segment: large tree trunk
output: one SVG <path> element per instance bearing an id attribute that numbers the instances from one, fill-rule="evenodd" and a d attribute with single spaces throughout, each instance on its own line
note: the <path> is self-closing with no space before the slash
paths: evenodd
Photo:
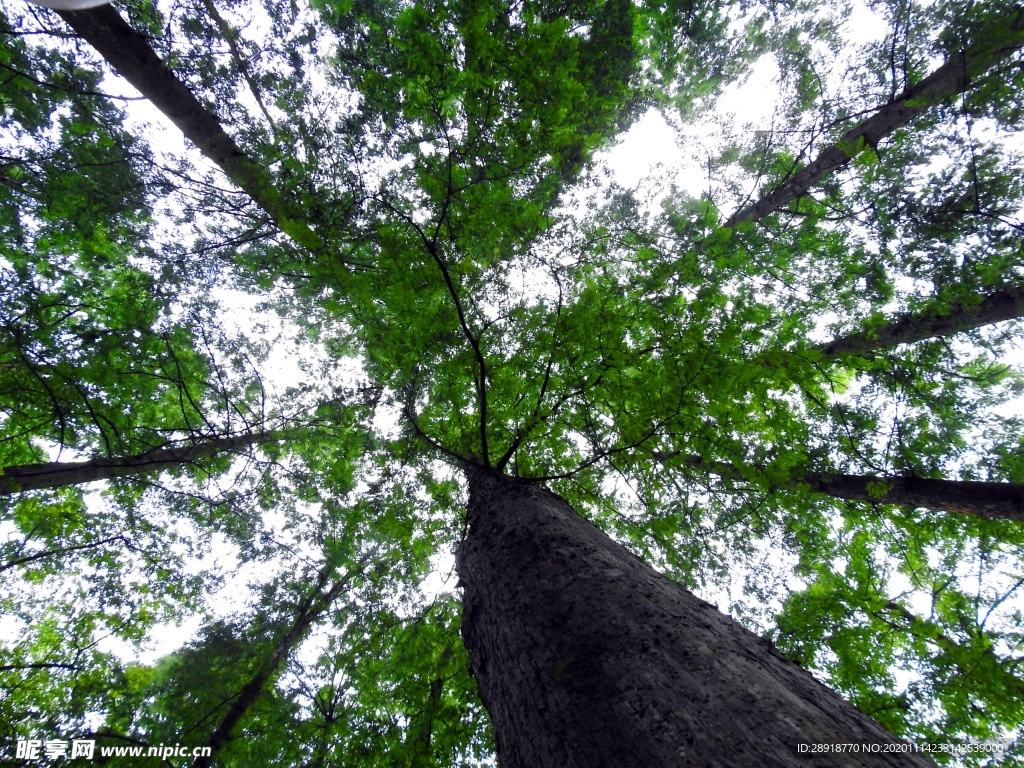
<path id="1" fill-rule="evenodd" d="M 925 308 L 895 316 L 886 325 L 865 331 L 855 332 L 814 347 L 828 360 L 856 354 L 869 354 L 875 351 L 934 338 L 947 338 L 960 333 L 996 323 L 1020 318 L 1024 312 L 1024 288 L 1010 285 L 990 290 L 975 300 L 969 299 L 943 304 L 936 302 Z"/>
<path id="2" fill-rule="evenodd" d="M 965 51 L 952 53 L 944 64 L 921 81 L 909 87 L 895 99 L 881 107 L 874 115 L 853 127 L 834 144 L 825 148 L 812 162 L 795 173 L 789 180 L 765 195 L 755 203 L 734 213 L 724 225 L 731 228 L 748 221 L 756 221 L 780 209 L 803 195 L 829 173 L 844 166 L 861 151 L 876 147 L 878 143 L 933 106 L 966 91 L 974 79 L 1005 59 L 1024 45 L 1024 8 L 1015 8 L 1000 24 L 976 31 L 977 44 Z"/>
<path id="3" fill-rule="evenodd" d="M 515 481 L 488 470 L 470 467 L 469 532 L 456 558 L 464 593 L 463 634 L 482 699 L 492 718 L 501 768 L 698 767 L 737 766 L 932 766 L 923 755 L 879 750 L 904 748 L 892 735 L 748 630 L 651 568 L 577 514 L 564 500 L 547 490 Z M 850 744 L 843 752 L 813 752 L 801 744 Z"/>
<path id="4" fill-rule="evenodd" d="M 128 476 L 140 475 L 158 471 L 174 466 L 180 466 L 225 452 L 233 451 L 283 439 L 283 433 L 261 433 L 227 436 L 172 448 L 158 449 L 131 456 L 100 458 L 79 462 L 50 462 L 6 467 L 0 474 L 0 496 L 33 490 L 51 489 Z"/>

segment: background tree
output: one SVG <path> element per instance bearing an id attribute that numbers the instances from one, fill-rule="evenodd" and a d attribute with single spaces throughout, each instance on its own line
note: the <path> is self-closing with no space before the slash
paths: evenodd
<path id="1" fill-rule="evenodd" d="M 4 419 L 15 445 L 4 467 L 41 462 L 44 448 L 61 444 L 108 462 L 227 435 L 274 430 L 304 414 L 305 431 L 250 453 L 250 469 L 222 459 L 215 467 L 245 494 L 185 483 L 121 478 L 106 491 L 115 512 L 155 538 L 80 588 L 93 602 L 45 607 L 57 564 L 110 553 L 116 531 L 16 553 L 9 563 L 25 575 L 6 602 L 22 629 L 5 670 L 19 694 L 3 712 L 11 734 L 92 735 L 105 745 L 216 741 L 221 761 L 472 763 L 490 749 L 450 599 L 425 599 L 417 587 L 436 553 L 460 547 L 470 657 L 505 760 L 522 759 L 494 688 L 501 663 L 487 670 L 486 627 L 513 628 L 512 604 L 574 570 L 518 566 L 525 591 L 502 590 L 478 568 L 503 504 L 529 483 L 551 485 L 580 532 L 572 508 L 690 589 L 723 591 L 732 614 L 762 631 L 898 735 L 941 741 L 1004 736 L 1019 727 L 1020 522 L 943 513 L 936 499 L 896 494 L 898 488 L 963 481 L 1013 494 L 1021 481 L 1019 421 L 1005 410 L 1021 387 L 1005 352 L 1021 279 L 1015 137 L 1022 11 L 1011 4 L 878 5 L 888 35 L 858 46 L 844 38 L 845 6 L 435 2 L 413 4 L 125 6 L 63 15 L 74 31 L 166 113 L 202 153 L 167 157 L 121 151 L 97 176 L 111 196 L 61 194 L 56 221 L 81 219 L 89 236 L 67 240 L 60 256 L 37 236 L 51 212 L 13 164 L 5 187 L 33 201 L 3 235 L 13 249 L 3 265 L 26 286 L 8 302 L 11 389 Z M 677 125 L 712 121 L 715 96 L 753 61 L 777 61 L 783 101 L 773 131 L 728 134 L 707 157 L 708 188 L 697 198 L 670 186 L 654 201 L 604 182 L 594 154 L 652 106 Z M 49 12 L 34 11 L 4 22 L 11 157 L 23 134 L 51 142 L 66 100 L 86 99 L 121 137 L 123 117 L 103 105 L 97 57 Z M 219 279 L 260 298 L 304 335 L 302 381 L 277 401 L 250 380 L 265 358 L 227 365 L 207 287 Z M 229 617 L 216 617 L 208 593 L 177 562 L 171 516 L 186 508 L 197 535 L 223 535 L 232 565 L 259 564 Z M 208 605 L 198 638 L 154 667 L 125 662 L 97 646 L 99 622 L 138 643 L 156 620 Z M 92 511 L 70 490 L 18 494 L 10 522 L 54 525 Z M 786 679 L 816 692 L 809 678 L 696 601 L 693 608 Z M 594 680 L 571 659 L 549 681 L 518 688 L 550 705 L 557 690 Z M 818 493 L 852 477 L 867 478 L 853 503 Z M 99 242 L 125 288 L 101 302 L 112 272 L 90 262 Z M 90 357 L 78 338 L 107 333 L 114 358 Z M 597 548 L 632 573 L 636 562 L 601 534 Z M 796 734 L 764 736 L 783 761 Z M 474 478 L 466 536 L 462 472 Z M 66 154 L 37 155 L 54 179 Z M 172 238 L 152 211 L 167 207 L 176 225 Z M 614 588 L 612 575 L 594 573 L 595 595 Z M 574 653 L 572 627 L 548 637 Z M 157 616 L 138 601 L 156 583 Z M 720 669 L 702 685 L 731 691 Z M 500 486 L 481 503 L 481 476 Z M 108 306 L 121 309 L 131 322 L 105 319 Z M 485 611 L 490 595 L 514 602 Z M 102 617 L 120 599 L 121 621 Z"/>

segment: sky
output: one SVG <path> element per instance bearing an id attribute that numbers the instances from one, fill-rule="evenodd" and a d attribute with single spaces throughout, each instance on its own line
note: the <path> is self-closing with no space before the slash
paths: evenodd
<path id="1" fill-rule="evenodd" d="M 608 164 L 615 182 L 627 188 L 643 186 L 665 187 L 665 178 L 697 198 L 704 192 L 705 173 L 700 164 L 701 160 L 714 150 L 716 139 L 713 131 L 703 126 L 688 128 L 686 134 L 679 135 L 657 111 L 652 110 L 640 118 L 618 143 L 598 155 L 597 160 Z M 253 298 L 224 288 L 215 288 L 214 293 L 225 308 L 225 325 L 230 330 L 251 333 L 262 326 L 261 339 L 277 339 L 262 372 L 269 386 L 282 392 L 305 376 L 297 363 L 297 351 L 286 343 L 280 335 L 288 331 L 275 315 L 257 312 Z M 773 81 L 778 74 L 773 60 L 766 59 L 759 62 L 745 79 L 728 87 L 719 102 L 717 114 L 732 115 L 735 124 L 770 125 L 778 94 Z M 148 136 L 152 147 L 160 154 L 171 158 L 187 153 L 198 166 L 207 165 L 206 161 L 189 148 L 180 133 L 163 114 L 145 100 L 123 102 L 130 119 L 138 131 Z M 450 555 L 437 557 L 437 572 L 423 588 L 428 592 L 451 588 L 453 581 Z M 138 97 L 137 92 L 121 78 L 109 75 L 101 86 L 108 92 L 129 97 Z M 190 634 L 189 628 L 163 636 L 157 654 Z M 258 35 L 268 26 L 248 17 L 245 21 L 245 33 Z M 227 565 L 231 557 L 229 550 L 219 545 L 211 557 Z M 236 586 L 230 583 L 223 591 L 223 604 L 230 606 Z M 47 5 L 58 8 L 63 0 L 45 0 Z M 96 0 L 67 0 L 73 4 L 83 2 L 94 5 Z M 174 238 L 172 225 L 167 224 L 166 237 Z"/>
<path id="2" fill-rule="evenodd" d="M 698 163 L 705 154 L 685 151 L 697 141 L 707 145 L 714 141 L 710 134 L 680 137 L 657 111 L 651 109 L 614 146 L 598 154 L 596 161 L 607 163 L 617 184 L 629 188 L 655 183 L 667 173 L 675 183 L 698 198 L 703 191 L 704 172 Z M 288 330 L 276 315 L 256 310 L 257 299 L 224 287 L 216 287 L 213 293 L 225 308 L 224 323 L 229 331 L 244 332 L 263 327 L 260 339 L 277 339 L 261 372 L 268 386 L 280 392 L 301 382 L 305 375 L 297 364 L 298 351 L 283 341 Z M 776 105 L 775 90 L 771 82 L 777 72 L 773 62 L 765 59 L 746 80 L 728 87 L 721 101 L 720 112 L 735 114 L 737 122 L 759 124 L 769 119 Z M 206 161 L 189 148 L 177 128 L 147 100 L 124 102 L 129 119 L 138 131 L 148 136 L 152 147 L 166 157 L 177 157 L 187 152 L 197 165 L 205 165 Z M 231 546 L 221 542 L 214 544 L 210 555 L 195 566 L 216 566 L 232 574 L 211 601 L 214 611 L 227 613 L 240 608 L 238 597 L 249 593 L 244 584 L 259 574 L 250 568 L 231 566 L 236 560 Z M 167 626 L 141 655 L 128 645 L 111 640 L 104 643 L 110 650 L 145 663 L 151 663 L 193 637 L 203 620 L 195 617 L 176 627 Z M 434 558 L 435 571 L 420 587 L 426 595 L 453 590 L 457 579 L 454 573 L 454 557 L 443 551 Z M 101 86 L 107 92 L 130 97 L 138 96 L 137 92 L 121 78 L 109 74 Z M 719 602 L 728 602 L 723 595 Z"/>
<path id="3" fill-rule="evenodd" d="M 715 134 L 707 127 L 694 128 L 681 137 L 658 112 L 652 111 L 642 116 L 617 145 L 599 154 L 598 160 L 608 164 L 617 183 L 630 189 L 647 181 L 663 188 L 666 177 L 697 198 L 705 191 L 705 173 L 700 164 L 701 159 L 714 152 Z M 769 126 L 777 107 L 776 98 L 778 90 L 773 82 L 778 73 L 773 62 L 765 60 L 757 64 L 745 80 L 726 89 L 717 112 L 731 116 L 735 125 Z M 171 156 L 180 155 L 186 146 L 180 135 L 159 112 L 145 102 L 130 102 L 127 107 L 132 119 L 151 135 L 155 147 Z M 274 326 L 275 318 L 256 314 L 251 300 L 223 291 L 219 294 L 230 314 L 228 324 L 240 329 L 253 328 L 263 321 Z M 268 363 L 272 386 L 282 389 L 299 381 L 294 352 L 282 344 L 277 346 Z M 168 628 L 141 658 L 145 663 L 153 661 L 192 637 L 200 622 L 198 618 L 177 628 Z M 436 571 L 422 587 L 427 594 L 454 588 L 451 556 L 443 554 L 435 558 Z M 240 569 L 214 602 L 221 611 L 234 608 L 234 596 L 243 591 L 239 586 L 251 573 Z M 881 28 L 865 9 L 860 9 L 850 24 L 863 40 Z M 120 80 L 111 78 L 103 87 L 117 93 L 134 96 L 132 89 Z M 228 547 L 215 550 L 213 557 L 228 565 L 232 556 Z M 714 603 L 729 604 L 728 596 L 702 595 Z M 134 649 L 118 648 L 119 653 L 134 655 Z"/>

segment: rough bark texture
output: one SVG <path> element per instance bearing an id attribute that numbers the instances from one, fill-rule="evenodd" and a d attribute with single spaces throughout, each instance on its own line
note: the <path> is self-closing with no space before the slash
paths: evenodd
<path id="1" fill-rule="evenodd" d="M 464 591 L 463 635 L 483 701 L 492 718 L 501 768 L 543 768 L 773 766 L 930 766 L 929 759 L 907 752 L 867 752 L 902 743 L 749 631 L 643 563 L 580 516 L 561 498 L 541 488 L 519 484 L 487 470 L 470 469 L 469 532 L 458 553 L 458 569 Z M 799 744 L 856 744 L 856 752 L 800 752 Z"/>
<path id="2" fill-rule="evenodd" d="M 278 191 L 269 172 L 246 155 L 224 130 L 216 116 L 206 109 L 192 93 L 162 61 L 144 36 L 128 25 L 110 4 L 87 10 L 58 12 L 77 34 L 94 47 L 113 68 L 147 98 L 241 189 L 271 216 L 279 228 L 297 242 L 317 254 L 325 250 L 324 243 L 311 229 L 300 213 Z"/>
<path id="3" fill-rule="evenodd" d="M 968 50 L 952 54 L 944 64 L 923 80 L 909 87 L 898 97 L 882 107 L 871 117 L 852 128 L 837 142 L 823 150 L 815 160 L 795 173 L 789 180 L 751 205 L 736 212 L 723 226 L 730 228 L 747 221 L 757 221 L 802 196 L 824 176 L 843 166 L 863 149 L 877 147 L 878 143 L 933 106 L 965 91 L 975 78 L 1024 46 L 1024 9 L 1017 8 L 1005 21 L 1001 28 L 978 32 L 977 38 L 982 42 Z"/>
<path id="4" fill-rule="evenodd" d="M 943 338 L 987 325 L 1020 318 L 1024 312 L 1024 290 L 1016 286 L 1008 286 L 985 294 L 980 301 L 961 301 L 951 305 L 900 315 L 881 328 L 851 334 L 814 347 L 826 357 L 832 359 L 851 354 L 868 354 L 876 350 L 891 348 L 901 344 L 909 344 L 932 338 Z"/>
<path id="5" fill-rule="evenodd" d="M 267 433 L 263 434 L 235 435 L 168 449 L 154 450 L 141 454 L 125 457 L 102 458 L 79 462 L 54 462 L 6 467 L 0 474 L 0 494 L 6 495 L 26 491 L 64 487 L 95 481 L 142 474 L 184 464 L 221 453 L 282 439 L 281 434 Z"/>

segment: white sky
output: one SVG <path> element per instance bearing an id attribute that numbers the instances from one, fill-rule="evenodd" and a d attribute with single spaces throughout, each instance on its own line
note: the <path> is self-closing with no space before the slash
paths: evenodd
<path id="1" fill-rule="evenodd" d="M 682 137 L 654 110 L 642 117 L 624 136 L 618 145 L 600 154 L 598 159 L 607 163 L 619 185 L 632 189 L 647 180 L 667 177 L 696 198 L 706 190 L 706 177 L 701 162 L 714 149 L 715 139 L 713 131 L 698 126 Z M 734 114 L 736 123 L 769 126 L 777 108 L 776 68 L 773 61 L 763 60 L 743 82 L 728 87 L 719 104 L 718 114 Z M 146 131 L 155 150 L 175 157 L 185 151 L 185 143 L 178 131 L 149 102 L 132 102 L 128 108 L 133 122 L 150 124 Z M 151 662 L 193 637 L 200 621 L 198 617 L 179 628 L 165 628 L 140 661 Z M 268 368 L 273 385 L 281 388 L 298 383 L 301 376 L 292 351 L 283 347 L 275 350 Z M 425 593 L 453 590 L 455 581 L 452 557 L 442 552 L 434 558 L 435 571 L 422 586 Z M 225 305 L 232 307 L 229 323 L 240 328 L 252 327 L 268 318 L 257 318 L 247 300 L 237 297 Z M 241 585 L 255 574 L 250 570 L 239 570 L 237 578 L 213 599 L 225 611 L 233 605 L 232 595 L 249 593 Z M 863 6 L 854 15 L 852 28 L 860 33 L 857 37 L 866 38 L 885 29 Z M 118 78 L 108 78 L 103 85 L 104 89 L 125 95 L 136 95 L 132 88 Z M 713 594 L 705 598 L 726 606 L 730 600 L 724 595 L 717 602 Z M 228 548 L 220 550 L 223 558 L 233 557 Z M 136 655 L 127 648 L 116 648 L 124 655 Z"/>

